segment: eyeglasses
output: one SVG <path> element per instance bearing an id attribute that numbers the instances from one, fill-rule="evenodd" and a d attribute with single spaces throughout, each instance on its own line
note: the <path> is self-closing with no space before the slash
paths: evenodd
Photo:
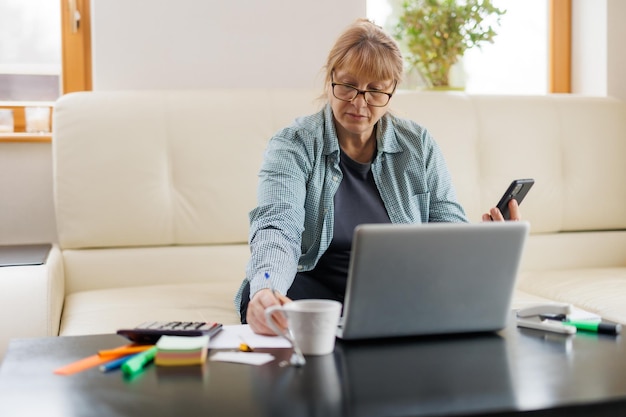
<path id="1" fill-rule="evenodd" d="M 387 105 L 393 94 L 376 90 L 360 90 L 348 84 L 338 83 L 333 82 L 331 77 L 331 84 L 334 97 L 342 101 L 351 102 L 356 99 L 358 95 L 363 94 L 364 99 L 367 104 L 374 107 L 383 107 Z M 392 91 L 395 91 L 397 83 L 396 80 Z"/>

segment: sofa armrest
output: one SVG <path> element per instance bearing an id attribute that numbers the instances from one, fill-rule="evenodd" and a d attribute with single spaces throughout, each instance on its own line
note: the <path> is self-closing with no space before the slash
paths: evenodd
<path id="1" fill-rule="evenodd" d="M 3 356 L 11 338 L 56 336 L 58 334 L 65 293 L 65 283 L 63 261 L 61 253 L 57 246 L 53 245 L 44 264 L 36 265 L 0 267 L 0 323 L 0 360 Z"/>

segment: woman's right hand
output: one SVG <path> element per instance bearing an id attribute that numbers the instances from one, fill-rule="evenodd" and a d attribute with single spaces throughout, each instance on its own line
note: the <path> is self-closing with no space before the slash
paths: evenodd
<path id="1" fill-rule="evenodd" d="M 291 302 L 291 299 L 278 293 L 274 294 L 271 290 L 266 288 L 255 293 L 251 299 L 248 305 L 246 317 L 247 322 L 255 333 L 265 335 L 277 335 L 267 324 L 265 317 L 265 309 L 273 305 L 282 305 L 288 302 Z M 284 316 L 278 312 L 274 316 L 276 323 L 282 328 L 288 327 Z"/>

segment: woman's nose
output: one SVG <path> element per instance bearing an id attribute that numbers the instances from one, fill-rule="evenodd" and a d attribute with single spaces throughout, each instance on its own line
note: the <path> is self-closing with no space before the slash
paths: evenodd
<path id="1" fill-rule="evenodd" d="M 357 107 L 363 107 L 367 106 L 367 103 L 365 99 L 365 93 L 363 92 L 361 92 L 357 94 L 357 95 L 352 101 L 353 104 Z"/>

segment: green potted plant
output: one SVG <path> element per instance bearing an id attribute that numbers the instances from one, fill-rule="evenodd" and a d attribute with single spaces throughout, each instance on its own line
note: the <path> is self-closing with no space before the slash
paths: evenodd
<path id="1" fill-rule="evenodd" d="M 405 59 L 411 68 L 415 68 L 428 88 L 445 89 L 450 87 L 449 78 L 451 68 L 467 50 L 486 42 L 492 42 L 496 34 L 494 27 L 500 24 L 500 18 L 506 11 L 494 6 L 492 0 L 404 0 L 398 23 L 393 34 L 405 50 Z"/>

